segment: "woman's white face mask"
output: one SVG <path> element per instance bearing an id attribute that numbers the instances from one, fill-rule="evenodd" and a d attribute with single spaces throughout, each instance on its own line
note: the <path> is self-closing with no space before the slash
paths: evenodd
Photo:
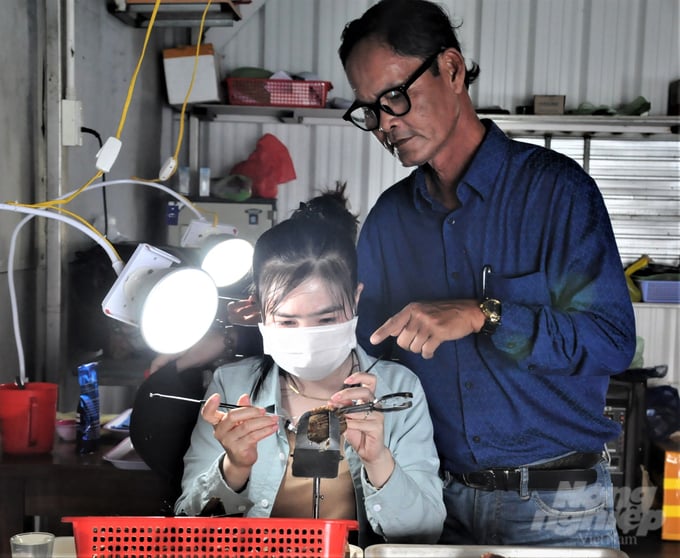
<path id="1" fill-rule="evenodd" d="M 263 340 L 264 353 L 270 355 L 279 367 L 303 380 L 317 381 L 325 378 L 335 371 L 345 360 L 356 346 L 356 331 L 357 317 L 346 322 L 329 325 L 310 327 L 295 327 L 289 328 L 258 324 Z"/>

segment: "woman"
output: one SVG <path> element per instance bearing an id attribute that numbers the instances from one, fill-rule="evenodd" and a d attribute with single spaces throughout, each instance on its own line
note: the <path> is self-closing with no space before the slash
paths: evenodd
<path id="1" fill-rule="evenodd" d="M 362 286 L 357 281 L 355 241 L 356 221 L 346 208 L 341 191 L 323 195 L 300 208 L 292 218 L 263 233 L 256 245 L 253 264 L 254 299 L 262 313 L 261 329 L 265 354 L 222 366 L 216 371 L 184 461 L 183 492 L 175 505 L 175 512 L 197 515 L 219 500 L 227 515 L 241 514 L 252 517 L 312 517 L 313 507 L 313 478 L 291 476 L 296 424 L 302 414 L 325 404 L 335 407 L 370 401 L 392 392 L 412 392 L 412 408 L 390 413 L 345 414 L 346 428 L 341 445 L 342 455 L 337 478 L 320 480 L 319 518 L 358 519 L 360 546 L 382 542 L 437 542 L 445 515 L 442 499 L 442 484 L 438 475 L 439 463 L 432 437 L 432 425 L 420 382 L 410 371 L 397 363 L 380 361 L 369 372 L 364 372 L 375 362 L 355 343 L 356 309 Z M 225 413 L 218 409 L 219 402 L 237 403 L 240 407 Z"/>

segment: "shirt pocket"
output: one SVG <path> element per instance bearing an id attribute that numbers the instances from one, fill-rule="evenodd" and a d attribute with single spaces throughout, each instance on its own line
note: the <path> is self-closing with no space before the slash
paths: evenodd
<path id="1" fill-rule="evenodd" d="M 529 305 L 549 305 L 552 299 L 546 275 L 540 271 L 518 275 L 490 274 L 487 286 L 487 296 L 490 298 L 495 298 L 503 302 L 511 302 L 516 304 Z"/>

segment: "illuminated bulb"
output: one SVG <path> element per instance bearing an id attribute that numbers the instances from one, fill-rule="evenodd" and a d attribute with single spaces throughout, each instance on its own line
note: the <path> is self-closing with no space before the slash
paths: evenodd
<path id="1" fill-rule="evenodd" d="M 210 249 L 204 258 L 201 267 L 204 271 L 210 275 L 218 287 L 225 287 L 234 284 L 244 277 L 249 271 L 252 265 L 253 247 L 248 241 L 238 238 L 231 238 L 218 243 Z"/>
<path id="2" fill-rule="evenodd" d="M 151 349 L 159 353 L 175 353 L 183 351 L 194 345 L 206 334 L 213 322 L 217 311 L 218 301 L 217 287 L 212 279 L 206 272 L 191 268 L 178 268 L 170 271 L 158 281 L 148 294 L 143 305 L 139 322 L 142 337 Z"/>

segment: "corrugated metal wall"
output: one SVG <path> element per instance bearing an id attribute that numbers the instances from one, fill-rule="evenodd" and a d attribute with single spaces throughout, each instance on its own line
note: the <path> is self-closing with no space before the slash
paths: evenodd
<path id="1" fill-rule="evenodd" d="M 517 105 L 531 104 L 533 94 L 565 94 L 568 111 L 585 102 L 617 108 L 641 95 L 651 102 L 651 115 L 666 115 L 669 82 L 680 77 L 679 2 L 675 0 L 448 0 L 441 2 L 458 23 L 463 54 L 481 65 L 481 76 L 470 92 L 477 107 L 499 106 L 512 112 Z M 520 138 L 542 144 L 573 157 L 593 175 L 602 190 L 611 216 L 624 265 L 631 262 L 645 252 L 659 262 L 677 264 L 680 253 L 680 154 L 677 138 L 572 137 L 556 137 Z M 200 124 L 210 141 L 202 143 L 202 159 L 217 175 L 227 173 L 233 164 L 247 157 L 262 133 L 272 132 L 289 147 L 299 178 L 278 188 L 279 219 L 286 218 L 299 202 L 338 180 L 348 182 L 352 209 L 364 217 L 381 191 L 407 173 L 370 135 L 331 121 L 326 126 L 213 122 Z M 329 96 L 353 98 L 336 53 L 342 28 L 374 2 L 364 0 L 270 0 L 243 25 L 224 34 L 225 30 L 212 29 L 206 38 L 216 46 L 223 75 L 240 66 L 261 66 L 271 70 L 312 71 L 335 86 Z M 680 385 L 677 305 L 637 305 L 635 310 L 638 334 L 645 339 L 645 365 L 669 364 L 668 384 Z"/>
<path id="2" fill-rule="evenodd" d="M 655 366 L 664 364 L 668 366 L 668 373 L 666 377 L 655 381 L 652 383 L 669 383 L 680 389 L 680 349 L 677 342 L 680 335 L 680 305 L 642 303 L 634 305 L 637 334 L 644 339 L 643 361 L 645 366 Z"/>
<path id="3" fill-rule="evenodd" d="M 680 77 L 678 48 L 679 4 L 674 0 L 450 0 L 441 2 L 460 26 L 459 34 L 465 56 L 480 63 L 482 74 L 470 92 L 477 107 L 498 106 L 513 111 L 515 106 L 530 103 L 533 94 L 566 94 L 568 110 L 584 102 L 617 107 L 642 95 L 652 103 L 651 115 L 666 114 L 669 82 Z M 279 218 L 286 218 L 300 201 L 339 181 L 348 181 L 352 209 L 363 217 L 382 190 L 409 172 L 382 149 L 370 134 L 362 134 L 351 127 L 333 124 L 312 126 L 215 122 L 202 124 L 202 164 L 210 166 L 214 177 L 228 173 L 232 165 L 246 158 L 262 133 L 273 133 L 289 147 L 299 178 L 279 188 Z M 624 262 L 630 262 L 641 254 L 651 252 L 657 261 L 676 262 L 680 252 L 680 200 L 678 143 L 674 141 L 593 140 L 588 147 L 591 156 L 584 158 L 585 145 L 582 139 L 552 139 L 551 146 L 585 164 L 602 189 L 612 215 Z M 240 66 L 261 66 L 271 70 L 312 71 L 334 84 L 329 96 L 353 98 L 337 56 L 341 30 L 346 22 L 360 15 L 373 1 L 338 2 L 331 0 L 269 0 L 255 14 L 248 14 L 248 4 L 241 7 L 248 20 L 233 30 L 211 29 L 205 38 L 216 46 L 223 75 Z"/>
<path id="4" fill-rule="evenodd" d="M 574 108 L 583 102 L 619 106 L 642 94 L 652 103 L 652 114 L 666 114 L 668 81 L 679 78 L 678 37 L 680 3 L 676 0 L 494 0 L 444 0 L 439 3 L 445 7 L 455 22 L 460 23 L 459 36 L 465 56 L 479 63 L 482 71 L 479 82 L 472 90 L 473 101 L 479 106 L 498 105 L 510 110 L 529 101 L 534 94 L 565 94 L 568 108 Z M 341 32 L 346 22 L 359 16 L 374 2 L 363 0 L 269 0 L 243 25 L 238 24 L 234 30 L 213 28 L 206 34 L 221 56 L 221 67 L 224 74 L 240 66 L 262 66 L 272 70 L 314 71 L 334 84 L 333 96 L 352 97 L 337 55 Z M 241 10 L 250 17 L 248 4 Z"/>
<path id="5" fill-rule="evenodd" d="M 610 215 L 622 260 L 626 265 L 646 253 L 657 263 L 679 264 L 680 254 L 680 150 L 677 140 L 589 138 L 551 138 L 519 137 L 520 140 L 547 146 L 572 158 L 584 167 L 596 181 L 602 193 Z"/>

